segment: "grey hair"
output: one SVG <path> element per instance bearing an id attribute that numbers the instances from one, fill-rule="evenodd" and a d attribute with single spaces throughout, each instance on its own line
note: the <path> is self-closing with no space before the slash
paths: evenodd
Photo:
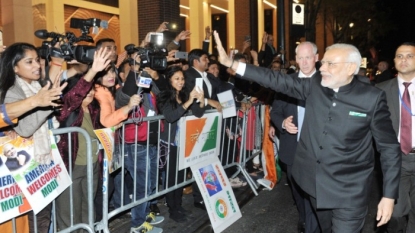
<path id="1" fill-rule="evenodd" d="M 304 41 L 306 42 L 300 42 L 302 43 L 298 44 L 295 50 L 296 55 L 298 52 L 299 46 L 306 45 L 311 45 L 313 50 L 313 54 L 316 55 L 318 53 L 318 49 L 315 43 L 308 41 Z"/>
<path id="2" fill-rule="evenodd" d="M 361 55 L 358 49 L 354 46 L 350 44 L 338 43 L 327 47 L 326 50 L 327 51 L 331 49 L 342 49 L 347 50 L 349 55 L 347 59 L 347 62 L 355 63 L 356 65 L 356 69 L 354 73 L 354 74 L 358 74 L 360 67 L 362 59 Z"/>

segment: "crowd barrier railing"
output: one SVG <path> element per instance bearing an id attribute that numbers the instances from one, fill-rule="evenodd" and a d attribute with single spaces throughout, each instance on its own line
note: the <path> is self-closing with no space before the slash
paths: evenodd
<path id="1" fill-rule="evenodd" d="M 98 192 L 102 192 L 102 220 L 95 221 L 94 195 L 93 184 L 94 177 L 92 155 L 92 142 L 87 132 L 83 128 L 73 127 L 52 130 L 54 135 L 68 134 L 69 140 L 69 148 L 72 148 L 71 133 L 79 133 L 85 138 L 87 147 L 88 216 L 88 223 L 74 223 L 72 218 L 69 227 L 65 229 L 58 229 L 57 222 L 57 214 L 54 200 L 51 210 L 51 226 L 48 232 L 57 232 L 62 233 L 71 232 L 83 229 L 88 232 L 110 232 L 109 227 L 110 220 L 123 213 L 143 203 L 157 199 L 169 192 L 190 184 L 195 180 L 190 175 L 190 168 L 184 169 L 184 172 L 178 170 L 170 171 L 171 167 L 178 168 L 178 155 L 180 148 L 177 148 L 176 161 L 169 161 L 169 155 L 174 143 L 169 136 L 167 142 L 161 143 L 160 133 L 161 127 L 171 135 L 171 124 L 164 121 L 164 116 L 160 116 L 145 117 L 139 122 L 128 121 L 115 133 L 120 137 L 121 153 L 121 163 L 123 164 L 116 175 L 108 172 L 108 162 L 104 156 L 102 172 L 102 188 L 98 187 Z M 240 172 L 244 176 L 254 193 L 258 195 L 257 191 L 258 187 L 245 168 L 246 163 L 261 153 L 262 128 L 263 116 L 262 105 L 254 105 L 249 111 L 237 111 L 237 116 L 223 119 L 221 145 L 219 157 L 225 170 L 234 167 L 234 171 L 228 174 L 229 178 L 235 178 Z M 137 139 L 138 128 L 145 123 L 157 124 L 158 128 L 157 145 L 151 144 L 148 139 L 145 144 L 129 143 L 125 141 L 126 127 L 134 125 L 135 139 Z M 134 156 L 133 162 L 138 160 L 140 150 L 145 152 L 145 171 L 140 171 L 135 162 L 131 177 L 134 182 L 138 179 L 139 174 L 144 174 L 144 193 L 140 192 L 140 198 L 137 194 L 142 184 L 133 183 L 131 188 L 128 176 L 128 156 Z M 149 191 L 149 184 L 150 178 L 154 178 L 154 174 L 149 174 L 155 161 L 151 162 L 150 147 L 155 148 L 157 159 L 154 189 Z M 76 195 L 72 191 L 72 186 L 70 186 L 70 212 L 72 217 L 77 214 L 73 212 L 72 203 Z M 114 192 L 111 202 L 113 208 L 109 211 L 111 183 L 115 177 Z M 163 169 L 158 168 L 164 164 L 160 157 L 162 150 L 168 155 Z M 36 216 L 33 216 L 33 232 L 40 232 L 37 226 Z M 70 161 L 68 173 L 72 176 L 73 165 Z M 150 127 L 147 127 L 147 135 L 155 133 L 150 131 Z M 73 155 L 69 150 L 70 159 Z M 129 153 L 127 151 L 126 145 L 128 145 Z M 169 177 L 173 175 L 173 179 Z"/>

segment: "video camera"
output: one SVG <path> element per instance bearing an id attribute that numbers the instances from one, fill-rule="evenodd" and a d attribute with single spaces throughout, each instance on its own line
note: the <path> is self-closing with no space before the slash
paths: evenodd
<path id="1" fill-rule="evenodd" d="M 107 29 L 108 27 L 108 22 L 100 19 L 94 18 L 87 19 L 71 18 L 70 25 L 71 28 L 77 28 L 81 30 L 81 34 L 78 38 L 74 33 L 70 32 L 65 33 L 65 35 L 53 32 L 49 32 L 46 30 L 38 30 L 35 32 L 35 36 L 41 39 L 53 38 L 49 41 L 43 41 L 42 46 L 38 48 L 38 52 L 41 58 L 46 59 L 50 56 L 63 58 L 67 61 L 75 59 L 79 62 L 84 63 L 89 63 L 93 61 L 94 53 L 96 49 L 94 46 L 80 45 L 76 46 L 73 44 L 83 41 L 91 43 L 95 43 L 92 37 L 88 36 L 90 27 L 94 27 L 93 31 L 97 32 L 98 26 Z M 54 47 L 58 42 L 61 43 L 59 48 Z"/>
<path id="2" fill-rule="evenodd" d="M 140 56 L 140 69 L 147 67 L 149 67 L 154 70 L 165 70 L 167 67 L 167 59 L 166 57 L 168 53 L 166 48 L 162 44 L 163 37 L 162 39 L 162 33 L 157 33 L 157 37 L 151 37 L 150 43 L 146 48 L 141 47 L 137 47 L 133 44 L 127 44 L 124 48 L 130 56 L 137 52 L 137 56 Z M 134 58 L 128 58 L 130 65 L 134 64 Z M 161 34 L 161 38 L 160 39 L 160 34 Z"/>

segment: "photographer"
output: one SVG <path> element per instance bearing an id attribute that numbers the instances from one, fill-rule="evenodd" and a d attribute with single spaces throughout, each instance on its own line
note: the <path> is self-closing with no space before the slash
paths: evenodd
<path id="1" fill-rule="evenodd" d="M 145 194 L 150 195 L 154 193 L 156 189 L 158 168 L 157 151 L 158 136 L 159 130 L 157 121 L 151 122 L 145 121 L 138 124 L 128 124 L 124 127 L 125 143 L 124 145 L 125 151 L 129 156 L 125 158 L 125 164 L 127 170 L 133 178 L 136 185 L 136 190 L 134 190 L 136 200 L 144 198 Z M 136 95 L 139 91 L 136 81 L 137 77 L 155 79 L 159 78 L 158 72 L 147 67 L 141 70 L 141 59 L 138 52 L 132 53 L 132 67 L 128 74 L 124 85 L 116 95 L 116 108 L 123 106 L 131 96 Z M 144 232 L 152 230 L 158 232 L 162 229 L 152 226 L 163 221 L 165 217 L 157 216 L 150 208 L 150 201 L 138 205 L 131 210 L 132 216 L 131 228 L 132 232 Z M 160 92 L 156 85 L 153 83 L 150 88 L 143 88 L 141 94 L 144 100 L 137 109 L 133 113 L 129 115 L 130 119 L 155 116 L 158 112 L 156 101 L 156 97 Z M 147 148 L 147 142 L 149 143 Z"/>

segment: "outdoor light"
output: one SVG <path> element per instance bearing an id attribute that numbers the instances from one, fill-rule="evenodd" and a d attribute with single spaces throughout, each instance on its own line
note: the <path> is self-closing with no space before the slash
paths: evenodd
<path id="1" fill-rule="evenodd" d="M 179 5 L 179 7 L 187 10 L 190 10 L 190 8 L 186 6 L 182 5 Z"/>
<path id="2" fill-rule="evenodd" d="M 226 13 L 229 13 L 229 11 L 225 9 L 212 4 L 210 6 L 215 9 L 222 11 Z"/>
<path id="3" fill-rule="evenodd" d="M 271 7 L 275 9 L 278 7 L 276 6 L 275 5 L 271 3 L 266 0 L 263 0 L 263 4 L 264 3 Z"/>
<path id="4" fill-rule="evenodd" d="M 349 24 L 350 29 L 351 28 L 355 25 L 354 24 L 353 22 Z"/>

